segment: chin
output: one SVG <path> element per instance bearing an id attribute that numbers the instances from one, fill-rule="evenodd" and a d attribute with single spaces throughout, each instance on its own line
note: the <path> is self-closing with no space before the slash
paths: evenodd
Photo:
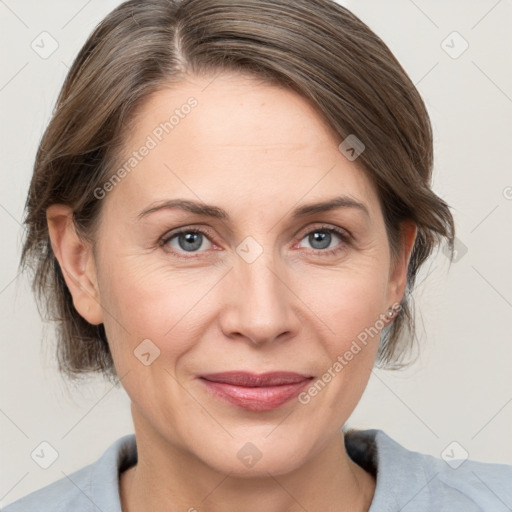
<path id="1" fill-rule="evenodd" d="M 263 437 L 252 436 L 253 441 L 232 439 L 225 447 L 213 446 L 206 453 L 206 446 L 204 451 L 196 454 L 202 461 L 213 469 L 225 474 L 229 473 L 231 477 L 244 478 L 268 478 L 269 473 L 274 476 L 288 474 L 301 467 L 310 456 L 304 439 L 289 440 L 285 443 L 280 439 L 270 440 Z"/>

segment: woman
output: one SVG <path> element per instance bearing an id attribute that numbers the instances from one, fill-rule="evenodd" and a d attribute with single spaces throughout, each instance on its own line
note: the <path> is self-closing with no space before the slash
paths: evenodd
<path id="1" fill-rule="evenodd" d="M 351 12 L 328 0 L 200 0 L 132 0 L 115 9 L 93 32 L 70 69 L 53 116 L 39 148 L 27 203 L 27 235 L 21 261 L 35 263 L 34 287 L 59 323 L 59 363 L 65 373 L 99 372 L 123 386 L 130 398 L 135 435 L 118 439 L 97 462 L 6 507 L 7 512 L 39 510 L 168 511 L 266 511 L 495 510 L 512 501 L 510 466 L 465 461 L 456 471 L 441 460 L 406 450 L 381 431 L 340 431 L 360 399 L 375 363 L 391 367 L 403 363 L 415 330 L 407 297 L 420 267 L 443 238 L 453 250 L 454 224 L 448 205 L 430 189 L 433 154 L 431 128 L 425 106 L 413 84 L 384 43 Z"/>

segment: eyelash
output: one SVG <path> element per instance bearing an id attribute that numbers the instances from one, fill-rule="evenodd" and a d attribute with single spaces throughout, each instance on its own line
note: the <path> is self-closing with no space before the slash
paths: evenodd
<path id="1" fill-rule="evenodd" d="M 311 249 L 311 250 L 324 256 L 331 256 L 343 250 L 345 246 L 351 243 L 352 238 L 350 234 L 343 230 L 329 226 L 322 225 L 305 232 L 300 238 L 299 242 L 307 235 L 317 232 L 324 232 L 337 235 L 341 239 L 343 243 L 332 249 L 325 250 L 317 249 Z M 199 228 L 183 228 L 176 231 L 174 231 L 165 235 L 159 240 L 158 245 L 164 247 L 169 241 L 183 233 L 191 234 L 201 234 L 207 237 L 212 242 L 209 231 Z M 182 255 L 184 251 L 176 251 L 173 249 L 164 249 L 165 252 L 169 252 L 183 259 L 192 259 L 200 256 L 195 256 L 192 254 L 198 254 L 192 252 L 190 256 L 184 256 Z"/>

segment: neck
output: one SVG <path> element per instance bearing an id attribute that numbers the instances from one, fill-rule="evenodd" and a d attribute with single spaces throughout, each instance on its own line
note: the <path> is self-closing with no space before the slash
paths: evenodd
<path id="1" fill-rule="evenodd" d="M 269 472 L 259 477 L 244 477 L 219 472 L 182 447 L 173 445 L 153 431 L 147 429 L 147 423 L 142 430 L 134 417 L 138 456 L 137 465 L 121 474 L 120 485 L 122 508 L 123 512 L 147 512 L 155 510 L 178 511 L 238 512 L 242 502 L 244 512 L 258 512 L 263 509 L 269 512 L 302 512 L 306 510 L 322 510 L 326 512 L 368 511 L 375 489 L 375 478 L 351 460 L 346 452 L 342 433 L 338 431 L 324 449 L 296 469 L 285 474 L 274 475 Z"/>

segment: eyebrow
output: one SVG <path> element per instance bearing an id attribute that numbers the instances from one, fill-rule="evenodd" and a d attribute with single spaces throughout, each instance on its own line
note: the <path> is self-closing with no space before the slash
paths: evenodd
<path id="1" fill-rule="evenodd" d="M 203 203 L 185 199 L 172 199 L 159 202 L 151 205 L 140 212 L 137 216 L 138 221 L 152 213 L 157 211 L 169 209 L 179 209 L 203 216 L 229 221 L 230 217 L 226 211 L 219 207 Z M 369 211 L 366 205 L 348 196 L 339 196 L 323 201 L 304 205 L 297 208 L 292 212 L 292 218 L 299 218 L 316 213 L 324 212 L 341 208 L 349 208 L 356 209 L 366 214 L 366 216 L 370 217 Z"/>

